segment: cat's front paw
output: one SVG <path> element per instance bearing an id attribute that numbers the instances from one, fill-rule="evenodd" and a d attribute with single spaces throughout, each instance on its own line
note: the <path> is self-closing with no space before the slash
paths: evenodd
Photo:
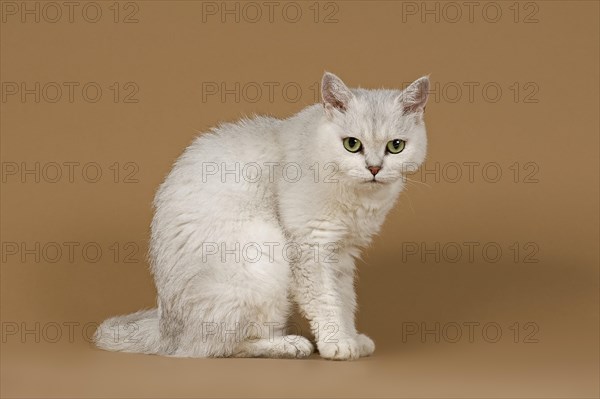
<path id="1" fill-rule="evenodd" d="M 356 336 L 328 341 L 318 342 L 317 346 L 321 357 L 333 360 L 354 360 L 360 357 L 370 356 L 375 351 L 375 344 L 369 337 L 363 334 L 357 334 Z"/>
<path id="2" fill-rule="evenodd" d="M 352 337 L 342 338 L 326 342 L 322 341 L 317 343 L 320 356 L 326 359 L 335 360 L 353 360 L 358 359 L 361 355 L 361 347 L 358 340 Z"/>
<path id="3" fill-rule="evenodd" d="M 375 345 L 372 339 L 367 336 L 364 334 L 358 334 L 357 336 L 357 340 L 359 344 L 360 350 L 360 357 L 369 356 L 374 352 L 375 348 Z"/>

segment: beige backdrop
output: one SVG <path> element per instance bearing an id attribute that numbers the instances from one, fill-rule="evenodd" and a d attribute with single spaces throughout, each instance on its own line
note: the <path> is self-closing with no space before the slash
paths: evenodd
<path id="1" fill-rule="evenodd" d="M 472 2 L 220 2 L 168 1 L 1 2 L 2 303 L 1 392 L 4 397 L 230 397 L 235 396 L 414 397 L 598 397 L 599 95 L 599 5 L 596 1 Z M 304 361 L 257 359 L 176 359 L 103 352 L 88 343 L 96 323 L 109 316 L 153 306 L 155 292 L 145 257 L 153 194 L 175 159 L 196 134 L 220 122 L 258 112 L 285 118 L 316 100 L 316 85 L 325 69 L 340 75 L 351 87 L 399 87 L 425 74 L 431 74 L 433 92 L 426 113 L 431 148 L 426 167 L 411 178 L 424 184 L 411 184 L 360 265 L 358 325 L 378 343 L 375 356 L 355 362 L 328 362 L 314 356 Z"/>

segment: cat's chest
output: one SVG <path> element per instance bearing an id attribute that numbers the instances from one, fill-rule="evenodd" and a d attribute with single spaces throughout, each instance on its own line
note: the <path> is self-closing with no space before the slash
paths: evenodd
<path id="1" fill-rule="evenodd" d="M 390 208 L 389 204 L 374 200 L 365 199 L 352 203 L 345 203 L 338 207 L 336 218 L 344 228 L 345 232 L 344 242 L 349 245 L 363 247 L 368 245 L 372 240 L 373 236 L 378 233 Z"/>
<path id="2" fill-rule="evenodd" d="M 292 230 L 296 231 L 303 241 L 322 244 L 327 243 L 335 243 L 342 246 L 355 247 L 365 247 L 371 242 L 374 235 L 378 233 L 394 201 L 380 201 L 362 198 L 343 197 L 333 199 L 320 206 L 307 208 L 305 213 L 295 220 L 299 222 L 295 227 L 292 222 Z"/>
<path id="3" fill-rule="evenodd" d="M 335 243 L 339 245 L 353 247 L 364 247 L 369 245 L 373 238 L 380 230 L 386 216 L 392 207 L 402 187 L 389 186 L 387 190 L 363 193 L 349 190 L 342 187 L 327 187 L 330 191 L 302 189 L 298 186 L 291 186 L 289 190 L 280 190 L 279 214 L 282 226 L 293 240 L 314 244 L 322 244 Z"/>

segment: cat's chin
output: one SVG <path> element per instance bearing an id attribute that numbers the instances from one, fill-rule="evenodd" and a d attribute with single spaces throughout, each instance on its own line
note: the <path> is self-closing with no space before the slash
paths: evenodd
<path id="1" fill-rule="evenodd" d="M 391 187 L 395 187 L 402 180 L 395 178 L 388 178 L 384 179 L 362 179 L 354 184 L 359 188 L 370 191 L 387 189 Z"/>
<path id="2" fill-rule="evenodd" d="M 368 180 L 362 180 L 360 183 L 361 186 L 373 189 L 375 189 L 389 185 L 393 181 L 385 180 L 381 180 L 372 179 Z"/>

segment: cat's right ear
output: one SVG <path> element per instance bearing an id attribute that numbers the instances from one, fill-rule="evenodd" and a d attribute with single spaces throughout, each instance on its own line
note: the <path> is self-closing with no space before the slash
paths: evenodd
<path id="1" fill-rule="evenodd" d="M 400 99 L 402 103 L 404 114 L 417 113 L 421 114 L 424 113 L 429 93 L 429 89 L 430 85 L 429 80 L 429 76 L 424 76 L 411 83 L 402 93 Z"/>
<path id="2" fill-rule="evenodd" d="M 339 77 L 329 72 L 325 72 L 322 79 L 321 88 L 322 99 L 325 110 L 330 117 L 336 110 L 343 113 L 347 110 L 348 105 L 353 96 L 352 92 L 350 90 Z"/>

